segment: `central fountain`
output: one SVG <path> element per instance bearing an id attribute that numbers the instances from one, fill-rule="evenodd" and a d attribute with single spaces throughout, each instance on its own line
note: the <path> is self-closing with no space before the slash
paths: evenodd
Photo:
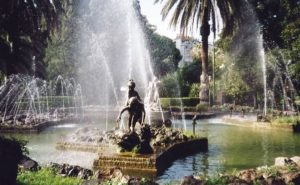
<path id="1" fill-rule="evenodd" d="M 79 39 L 79 56 L 81 62 L 78 69 L 78 73 L 84 96 L 84 103 L 91 106 L 86 109 L 88 115 L 92 116 L 95 112 L 98 114 L 106 115 L 111 118 L 116 117 L 121 107 L 125 105 L 125 92 L 124 84 L 127 84 L 128 80 L 132 79 L 136 82 L 137 90 L 144 99 L 145 106 L 147 114 L 147 122 L 150 123 L 156 120 L 163 120 L 170 115 L 165 111 L 165 116 L 160 108 L 159 97 L 155 83 L 156 79 L 152 70 L 151 59 L 147 46 L 147 41 L 143 32 L 143 28 L 138 17 L 139 6 L 138 1 L 132 0 L 117 0 L 103 1 L 92 0 L 81 2 L 81 17 L 78 21 Z"/>

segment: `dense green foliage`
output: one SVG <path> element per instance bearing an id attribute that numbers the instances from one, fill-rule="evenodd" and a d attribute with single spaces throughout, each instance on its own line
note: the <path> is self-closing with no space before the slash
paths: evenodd
<path id="1" fill-rule="evenodd" d="M 200 62 L 195 61 L 190 64 L 185 65 L 181 68 L 178 68 L 176 71 L 172 73 L 168 73 L 167 75 L 163 76 L 161 80 L 162 82 L 162 86 L 160 89 L 160 93 L 161 97 L 177 97 L 182 96 L 182 97 L 190 95 L 194 97 L 198 97 L 198 95 L 199 91 L 195 93 L 195 90 L 199 90 L 199 86 L 198 86 L 194 84 L 199 84 L 200 80 L 201 67 L 199 63 Z"/>
<path id="2" fill-rule="evenodd" d="M 0 70 L 7 75 L 18 73 L 30 74 L 42 77 L 45 77 L 46 73 L 45 63 L 43 61 L 45 53 L 45 48 L 47 45 L 47 40 L 52 32 L 59 27 L 59 19 L 62 12 L 62 1 L 58 0 L 53 0 L 37 1 L 29 0 L 25 1 L 21 0 L 10 0 L 6 1 L 2 1 L 0 9 L 0 63 Z"/>
<path id="3" fill-rule="evenodd" d="M 263 102 L 263 91 L 261 61 L 261 51 L 259 47 L 259 36 L 258 31 L 262 30 L 265 52 L 266 50 L 267 76 L 268 106 L 276 108 L 281 108 L 283 102 L 286 109 L 292 110 L 292 103 L 288 102 L 290 98 L 292 101 L 299 90 L 299 83 L 300 79 L 299 73 L 300 65 L 298 56 L 300 45 L 297 45 L 299 38 L 299 26 L 297 27 L 299 20 L 299 1 L 295 0 L 281 0 L 269 1 L 251 0 L 248 9 L 242 13 L 247 18 L 234 33 L 231 37 L 225 37 L 218 41 L 218 46 L 221 52 L 216 54 L 216 77 L 217 81 L 216 85 L 217 91 L 222 92 L 226 95 L 227 102 L 235 102 L 241 104 L 247 104 L 256 107 Z"/>
<path id="4" fill-rule="evenodd" d="M 148 38 L 150 45 L 150 51 L 152 62 L 153 69 L 156 76 L 160 77 L 165 75 L 176 70 L 181 57 L 179 50 L 175 47 L 175 43 L 170 39 L 164 36 L 162 36 L 156 33 L 153 33 L 148 36 Z"/>
<path id="5" fill-rule="evenodd" d="M 63 177 L 55 174 L 51 169 L 47 168 L 43 168 L 40 170 L 35 172 L 27 171 L 20 171 L 18 177 L 17 176 L 17 181 L 19 185 L 78 185 L 82 184 L 82 180 L 81 180 L 77 178 Z"/>
<path id="6" fill-rule="evenodd" d="M 73 78 L 71 77 L 76 77 L 78 64 L 79 63 L 78 58 L 79 45 L 78 40 L 79 35 L 78 28 L 76 23 L 79 17 L 78 12 L 79 14 L 79 8 L 80 0 L 70 0 L 69 3 L 64 6 L 64 15 L 60 18 L 61 25 L 59 30 L 57 30 L 50 35 L 50 39 L 48 39 L 48 45 L 46 49 L 46 54 L 44 60 L 47 66 L 47 71 L 48 79 L 53 80 L 59 75 L 66 77 Z"/>
<path id="7" fill-rule="evenodd" d="M 288 72 L 298 92 L 299 92 L 300 88 L 300 35 L 300 0 L 280 0 L 268 1 L 252 0 L 252 5 L 253 3 L 262 27 L 265 46 L 268 52 L 272 52 L 275 50 L 279 51 L 282 54 L 275 56 L 276 61 L 284 59 L 281 62 L 285 62 L 288 68 Z M 284 80 L 286 78 L 283 76 Z"/>

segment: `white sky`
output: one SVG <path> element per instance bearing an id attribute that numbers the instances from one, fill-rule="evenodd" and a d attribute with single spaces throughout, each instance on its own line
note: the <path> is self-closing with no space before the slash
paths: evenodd
<path id="1" fill-rule="evenodd" d="M 141 10 L 142 14 L 146 16 L 150 24 L 157 26 L 157 32 L 162 35 L 164 35 L 172 39 L 174 39 L 179 31 L 175 31 L 175 29 L 174 28 L 169 26 L 169 22 L 168 20 L 162 21 L 162 17 L 160 13 L 163 4 L 160 3 L 154 4 L 154 0 L 140 0 L 140 2 Z"/>

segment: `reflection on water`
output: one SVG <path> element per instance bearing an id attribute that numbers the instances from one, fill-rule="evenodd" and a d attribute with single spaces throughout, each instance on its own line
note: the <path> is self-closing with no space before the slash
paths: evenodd
<path id="1" fill-rule="evenodd" d="M 50 127 L 46 129 L 38 134 L 33 133 L 31 134 L 5 134 L 5 136 L 18 138 L 24 140 L 28 141 L 27 147 L 30 153 L 30 157 L 44 165 L 50 162 L 64 163 L 68 163 L 74 165 L 79 165 L 83 167 L 90 168 L 92 167 L 93 161 L 98 156 L 94 153 L 87 152 L 69 151 L 62 151 L 55 148 L 57 142 L 61 140 L 65 136 L 70 133 L 74 132 L 76 129 L 87 126 L 96 127 L 101 127 L 102 124 L 95 124 L 97 123 L 89 124 L 77 124 L 72 123 Z"/>
<path id="2" fill-rule="evenodd" d="M 197 121 L 196 132 L 208 138 L 209 146 L 208 152 L 200 153 L 174 161 L 169 168 L 158 177 L 158 182 L 163 183 L 171 180 L 175 182 L 180 180 L 184 176 L 193 174 L 212 175 L 217 171 L 231 171 L 235 169 L 242 169 L 265 165 L 270 165 L 274 163 L 274 157 L 283 156 L 291 157 L 295 155 L 300 155 L 300 135 L 285 131 L 271 130 L 266 130 L 262 128 L 249 128 L 224 125 L 219 119 L 210 119 L 208 120 L 201 120 Z M 96 154 L 85 152 L 60 151 L 55 149 L 55 143 L 67 134 L 81 127 L 90 126 L 106 129 L 106 121 L 104 120 L 95 123 L 75 124 L 62 125 L 49 128 L 38 134 L 7 134 L 29 141 L 28 146 L 30 152 L 30 156 L 41 163 L 45 164 L 51 161 L 55 162 L 75 164 L 85 167 L 91 168 L 93 160 L 97 157 Z M 192 131 L 192 121 L 186 120 L 187 129 Z M 174 120 L 176 127 L 179 127 L 183 124 L 178 120 Z M 110 130 L 115 124 L 111 122 L 108 126 Z"/>
<path id="3" fill-rule="evenodd" d="M 183 176 L 192 174 L 213 175 L 219 171 L 228 171 L 230 172 L 236 169 L 238 170 L 265 165 L 270 165 L 274 164 L 274 157 L 283 156 L 291 157 L 296 155 L 300 155 L 300 135 L 285 131 L 275 130 L 269 130 L 261 128 L 252 128 L 223 125 L 219 119 L 211 119 L 209 120 L 201 120 L 197 121 L 196 132 L 204 136 L 208 137 L 208 141 L 209 145 L 207 153 L 201 153 L 175 161 L 157 180 L 161 183 L 168 182 L 171 178 L 173 182 L 178 182 Z M 192 121 L 186 121 L 188 130 L 192 130 Z M 176 125 L 180 125 L 179 120 Z"/>

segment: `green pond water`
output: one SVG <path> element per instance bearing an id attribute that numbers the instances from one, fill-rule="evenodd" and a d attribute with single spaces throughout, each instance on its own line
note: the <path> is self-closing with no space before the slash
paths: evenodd
<path id="1" fill-rule="evenodd" d="M 238 170 L 265 165 L 273 165 L 275 157 L 282 156 L 293 157 L 291 156 L 300 155 L 300 134 L 296 134 L 287 131 L 273 130 L 269 130 L 261 128 L 253 128 L 224 125 L 220 119 L 197 120 L 196 131 L 197 133 L 208 138 L 209 145 L 208 152 L 200 153 L 177 160 L 172 163 L 169 168 L 157 177 L 158 182 L 163 183 L 171 181 L 177 181 L 186 175 L 197 174 L 212 175 L 219 171 L 226 171 L 230 172 L 236 169 Z M 88 126 L 106 129 L 105 121 L 98 121 L 94 123 L 68 124 L 58 126 L 50 127 L 38 134 L 4 134 L 7 136 L 11 136 L 27 140 L 29 141 L 27 146 L 32 158 L 43 164 L 51 162 L 67 163 L 79 165 L 84 167 L 91 168 L 93 161 L 97 156 L 96 154 L 87 152 L 61 151 L 55 149 L 55 143 L 66 135 L 75 131 L 76 129 Z M 192 120 L 185 120 L 187 126 L 187 130 L 192 130 Z M 174 120 L 175 127 L 182 127 L 182 120 Z M 115 124 L 108 124 L 108 128 L 112 128 Z"/>

